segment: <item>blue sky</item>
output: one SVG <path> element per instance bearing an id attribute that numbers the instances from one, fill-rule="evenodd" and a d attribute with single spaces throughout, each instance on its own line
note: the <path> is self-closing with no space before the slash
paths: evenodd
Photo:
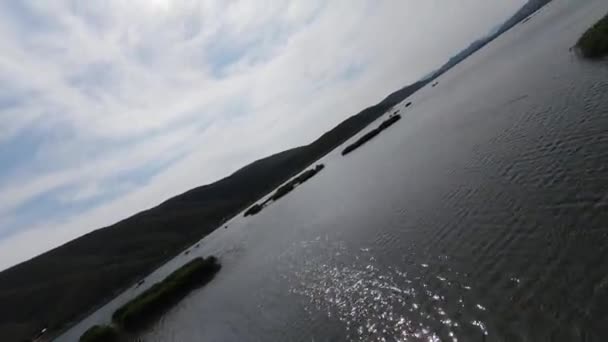
<path id="1" fill-rule="evenodd" d="M 259 158 L 298 145 L 308 143 L 350 115 L 384 97 L 388 93 L 423 76 L 513 13 L 524 1 L 448 0 L 337 0 L 333 1 L 225 0 L 43 1 L 7 0 L 0 2 L 0 199 L 0 269 L 4 269 L 97 228 L 106 226 L 195 186 L 212 182 Z"/>

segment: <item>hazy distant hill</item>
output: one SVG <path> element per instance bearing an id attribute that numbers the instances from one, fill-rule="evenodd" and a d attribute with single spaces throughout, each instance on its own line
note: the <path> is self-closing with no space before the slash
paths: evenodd
<path id="1" fill-rule="evenodd" d="M 502 34 L 534 13 L 553 0 L 529 0 L 525 5 L 512 16 L 489 35 L 475 41 L 466 48 L 451 58 L 433 74 L 433 77 L 437 77 L 453 67 L 477 51 Z"/>

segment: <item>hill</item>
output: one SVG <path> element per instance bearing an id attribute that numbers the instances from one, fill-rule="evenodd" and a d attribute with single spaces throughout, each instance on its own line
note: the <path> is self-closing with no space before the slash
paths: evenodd
<path id="1" fill-rule="evenodd" d="M 490 34 L 473 42 L 466 48 L 452 57 L 443 65 L 433 73 L 431 78 L 436 78 L 464 60 L 471 55 L 482 48 L 502 34 L 509 30 L 520 22 L 523 23 L 528 18 L 547 4 L 553 0 L 530 0 L 513 15 Z"/>

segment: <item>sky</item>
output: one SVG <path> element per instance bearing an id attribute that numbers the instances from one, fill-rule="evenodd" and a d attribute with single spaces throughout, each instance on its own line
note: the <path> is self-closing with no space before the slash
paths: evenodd
<path id="1" fill-rule="evenodd" d="M 525 0 L 208 0 L 54 1 L 2 0 L 0 10 L 0 271 L 91 231 L 116 222 L 192 188 L 218 180 L 250 162 L 288 148 L 309 143 L 335 125 L 401 87 L 422 78 L 460 50 L 494 28 L 521 7 Z"/>

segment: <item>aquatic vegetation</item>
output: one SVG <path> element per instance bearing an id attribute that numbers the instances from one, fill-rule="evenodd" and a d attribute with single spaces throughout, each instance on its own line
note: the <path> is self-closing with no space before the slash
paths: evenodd
<path id="1" fill-rule="evenodd" d="M 274 194 L 271 196 L 271 200 L 275 201 L 286 195 L 288 193 L 292 191 L 296 186 L 301 184 L 313 177 L 319 172 L 324 169 L 324 164 L 319 164 L 315 166 L 315 167 L 304 172 L 276 190 Z"/>
<path id="2" fill-rule="evenodd" d="M 257 214 L 258 213 L 263 209 L 263 206 L 259 204 L 254 204 L 256 205 L 251 206 L 244 214 L 245 217 Z"/>
<path id="3" fill-rule="evenodd" d="M 111 318 L 116 325 L 128 330 L 135 329 L 145 324 L 159 315 L 186 295 L 192 290 L 209 282 L 221 267 L 216 258 L 212 256 L 205 258 L 196 258 L 187 263 L 172 273 L 160 282 L 155 284 L 150 288 L 115 311 Z"/>
<path id="4" fill-rule="evenodd" d="M 372 139 L 386 129 L 401 119 L 401 117 L 398 113 L 391 116 L 377 127 L 364 135 L 352 144 L 348 146 L 342 151 L 342 155 L 344 156 L 358 148 L 367 142 Z"/>
<path id="5" fill-rule="evenodd" d="M 592 59 L 596 59 L 604 57 L 608 55 L 608 14 L 606 16 L 584 33 L 577 43 L 577 47 L 584 57 Z"/>
<path id="6" fill-rule="evenodd" d="M 319 172 L 325 168 L 324 164 L 318 164 L 313 168 L 308 170 L 302 173 L 298 176 L 294 178 L 287 183 L 281 186 L 272 194 L 268 200 L 261 204 L 256 204 L 249 208 L 243 215 L 246 216 L 254 215 L 260 212 L 269 202 L 276 201 L 295 189 L 299 185 L 305 182 L 316 175 Z"/>
<path id="7" fill-rule="evenodd" d="M 354 143 L 348 146 L 343 150 L 342 155 L 346 155 L 351 152 L 358 148 L 373 138 L 380 133 L 380 129 L 374 129 L 363 136 Z"/>
<path id="8" fill-rule="evenodd" d="M 119 336 L 118 331 L 114 327 L 106 325 L 95 325 L 90 328 L 80 337 L 79 342 L 111 342 L 118 341 Z"/>
<path id="9" fill-rule="evenodd" d="M 272 200 L 275 201 L 279 199 L 288 193 L 292 191 L 295 187 L 296 186 L 292 183 L 288 183 L 278 188 L 275 192 L 271 197 Z"/>

